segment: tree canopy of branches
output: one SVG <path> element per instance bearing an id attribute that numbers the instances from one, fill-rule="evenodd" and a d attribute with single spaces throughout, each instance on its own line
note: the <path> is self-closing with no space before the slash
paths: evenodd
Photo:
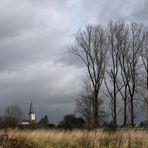
<path id="1" fill-rule="evenodd" d="M 115 127 L 117 124 L 117 117 L 120 110 L 118 103 L 120 103 L 120 106 L 123 106 L 123 111 L 124 125 L 126 125 L 128 118 L 132 127 L 135 123 L 134 120 L 136 116 L 135 109 L 135 103 L 141 101 L 141 96 L 145 98 L 144 100 L 148 102 L 147 96 L 148 80 L 148 30 L 146 26 L 133 22 L 131 24 L 127 24 L 123 21 L 119 21 L 115 22 L 109 22 L 108 27 L 97 26 L 93 25 L 86 26 L 85 30 L 79 30 L 75 37 L 75 45 L 70 47 L 70 52 L 75 55 L 79 57 L 85 66 L 87 74 L 85 74 L 89 77 L 88 81 L 90 85 L 91 91 L 87 88 L 85 94 L 81 94 L 81 98 L 78 102 L 79 106 L 79 111 L 88 115 L 91 109 L 93 113 L 92 116 L 93 126 L 96 127 L 98 126 L 99 112 L 98 114 L 99 106 L 99 98 L 101 87 L 106 88 L 106 92 L 105 92 L 110 99 L 112 120 Z M 145 89 L 146 95 L 139 88 Z M 144 72 L 145 76 L 143 79 L 143 73 Z"/>

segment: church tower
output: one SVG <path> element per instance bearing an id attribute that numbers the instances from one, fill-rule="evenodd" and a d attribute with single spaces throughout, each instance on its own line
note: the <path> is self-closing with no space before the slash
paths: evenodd
<path id="1" fill-rule="evenodd" d="M 29 117 L 29 121 L 32 122 L 36 121 L 35 120 L 35 113 L 33 111 L 33 105 L 31 100 L 30 104 L 29 113 L 28 112 Z"/>

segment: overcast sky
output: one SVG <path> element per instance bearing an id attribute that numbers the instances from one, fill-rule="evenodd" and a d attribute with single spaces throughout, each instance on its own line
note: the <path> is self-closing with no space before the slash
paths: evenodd
<path id="1" fill-rule="evenodd" d="M 76 58 L 66 52 L 67 48 L 74 38 L 74 35 L 79 28 L 83 28 L 88 24 L 107 24 L 109 20 L 125 19 L 126 22 L 137 21 L 148 25 L 148 0 L 72 0 L 0 0 L 0 114 L 2 115 L 6 106 L 13 104 L 19 104 L 25 114 L 29 112 L 29 107 L 30 97 L 33 101 L 34 110 L 38 120 L 44 115 L 47 114 L 50 122 L 56 123 L 63 118 L 64 114 L 73 113 L 75 107 L 75 98 L 77 98 L 80 88 L 81 79 L 83 74 L 83 68 Z"/>

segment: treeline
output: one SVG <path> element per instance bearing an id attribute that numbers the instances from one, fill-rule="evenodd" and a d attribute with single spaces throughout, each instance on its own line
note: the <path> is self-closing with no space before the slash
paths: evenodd
<path id="1" fill-rule="evenodd" d="M 83 118 L 77 117 L 73 114 L 69 114 L 65 115 L 61 121 L 56 125 L 50 122 L 47 115 L 43 116 L 39 121 L 29 121 L 29 117 L 28 116 L 25 120 L 24 113 L 22 111 L 21 107 L 18 105 L 15 104 L 7 106 L 5 110 L 4 115 L 0 117 L 0 129 L 8 128 L 12 128 L 29 129 L 63 129 L 67 129 L 71 130 L 72 129 L 85 128 L 85 122 Z M 23 124 L 24 121 L 28 121 L 29 124 Z"/>
<path id="2" fill-rule="evenodd" d="M 102 124 L 103 119 L 106 117 L 105 110 L 108 110 L 111 117 L 111 123 L 113 127 L 117 127 L 118 119 L 119 114 L 123 116 L 123 124 L 124 126 L 128 125 L 133 126 L 135 125 L 136 112 L 137 104 L 140 104 L 139 107 L 148 109 L 148 27 L 138 23 L 133 22 L 129 24 L 123 21 L 119 21 L 115 22 L 112 21 L 108 23 L 107 28 L 100 25 L 89 25 L 83 30 L 78 31 L 75 37 L 75 42 L 69 49 L 70 52 L 78 57 L 84 65 L 86 74 L 86 76 L 83 80 L 83 89 L 78 98 L 76 102 L 77 110 L 85 120 L 88 127 L 95 128 Z M 105 100 L 109 101 L 109 106 L 104 105 Z M 102 108 L 102 106 L 106 106 L 106 109 Z"/>

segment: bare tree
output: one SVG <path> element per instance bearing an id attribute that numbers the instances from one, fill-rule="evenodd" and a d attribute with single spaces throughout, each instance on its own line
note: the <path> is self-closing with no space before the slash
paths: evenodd
<path id="1" fill-rule="evenodd" d="M 6 124 L 9 126 L 13 127 L 17 126 L 19 122 L 23 115 L 23 114 L 20 107 L 17 105 L 11 105 L 7 107 L 5 111 L 5 116 Z"/>
<path id="2" fill-rule="evenodd" d="M 122 44 L 122 40 L 120 39 L 122 35 L 122 32 L 124 25 L 123 23 L 117 22 L 116 23 L 110 22 L 108 28 L 107 32 L 108 46 L 108 55 L 109 53 L 108 64 L 107 75 L 105 81 L 105 83 L 109 97 L 111 101 L 111 113 L 113 120 L 113 124 L 115 128 L 117 125 L 117 116 L 119 112 L 118 110 L 117 112 L 117 96 L 119 92 L 122 88 L 123 87 L 122 85 L 119 89 L 118 81 L 119 71 L 119 57 L 120 49 Z M 110 84 L 109 82 L 108 84 L 106 79 L 109 79 Z M 111 85 L 112 83 L 113 87 Z"/>
<path id="3" fill-rule="evenodd" d="M 141 67 L 143 67 L 143 71 L 141 73 L 141 86 L 139 92 L 143 99 L 144 106 L 146 110 L 147 114 L 147 119 L 148 117 L 148 28 L 146 27 L 145 26 L 144 33 L 144 42 L 142 50 L 141 49 L 141 54 L 143 66 Z"/>
<path id="4" fill-rule="evenodd" d="M 120 52 L 119 57 L 120 73 L 121 78 L 120 78 L 123 85 L 123 87 L 119 92 L 121 96 L 124 103 L 123 105 L 124 111 L 123 110 L 124 114 L 123 112 L 124 116 L 123 114 L 124 118 L 124 122 L 123 125 L 125 126 L 127 124 L 128 116 L 128 109 L 129 97 L 128 84 L 130 80 L 129 70 L 128 59 L 129 45 L 130 47 L 129 36 L 129 27 L 126 26 L 124 22 L 123 22 L 122 26 L 123 26 L 119 34 L 120 45 L 119 52 Z M 117 87 L 119 85 L 118 83 Z"/>
<path id="5" fill-rule="evenodd" d="M 93 93 L 90 83 L 90 81 L 86 80 L 83 81 L 84 86 L 82 91 L 76 101 L 76 111 L 81 114 L 81 115 L 84 119 L 86 122 L 86 128 L 90 129 L 93 128 L 93 121 L 92 123 L 93 119 Z M 98 99 L 98 125 L 101 125 L 103 122 L 106 115 L 104 110 L 102 108 L 103 101 L 102 99 Z"/>
<path id="6" fill-rule="evenodd" d="M 125 29 L 125 33 L 123 37 L 123 44 L 120 49 L 120 58 L 119 58 L 121 70 L 121 75 L 124 85 L 124 94 L 120 92 L 124 100 L 124 109 L 126 110 L 127 99 L 129 98 L 129 99 L 130 117 L 131 125 L 134 126 L 134 120 L 135 116 L 134 109 L 134 103 L 136 99 L 136 95 L 138 95 L 139 76 L 140 72 L 139 68 L 139 64 L 140 52 L 143 46 L 144 41 L 143 26 L 143 25 L 135 23 L 133 23 Z M 124 118 L 126 116 L 126 112 L 124 112 Z M 125 118 L 124 122 L 125 125 L 126 123 L 126 118 Z"/>
<path id="7" fill-rule="evenodd" d="M 92 128 L 93 111 L 93 94 L 91 89 L 91 85 L 90 85 L 88 80 L 84 80 L 83 82 L 84 86 L 82 91 L 76 101 L 76 111 L 81 114 L 81 115 L 84 119 L 86 122 L 86 127 L 88 128 Z"/>
<path id="8" fill-rule="evenodd" d="M 129 92 L 130 100 L 130 104 L 131 120 L 131 125 L 134 126 L 134 117 L 135 119 L 134 110 L 134 103 L 135 97 L 134 99 L 137 90 L 138 82 L 138 73 L 139 75 L 138 68 L 139 68 L 138 65 L 140 55 L 140 51 L 143 45 L 144 40 L 143 31 L 143 25 L 135 23 L 132 23 L 130 29 L 131 30 L 130 35 L 131 36 L 130 41 L 130 47 L 128 56 L 128 60 L 129 70 L 130 80 L 127 84 Z"/>
<path id="9" fill-rule="evenodd" d="M 87 73 L 90 79 L 91 84 L 93 89 L 93 102 L 92 100 L 93 108 L 93 121 L 94 127 L 97 127 L 98 125 L 98 97 L 101 85 L 103 81 L 104 77 L 105 68 L 106 52 L 106 36 L 104 31 L 102 27 L 100 26 L 96 26 L 90 25 L 89 27 L 88 25 L 84 31 L 81 31 L 81 30 L 77 33 L 76 38 L 75 46 L 74 46 L 70 48 L 70 52 L 74 54 L 80 58 L 83 62 L 84 63 L 87 70 Z"/>
<path id="10" fill-rule="evenodd" d="M 145 37 L 144 35 L 145 39 L 144 37 L 144 44 L 142 50 L 142 59 L 145 71 L 146 77 L 146 87 L 148 91 L 148 31 L 147 27 L 144 33 Z"/>

